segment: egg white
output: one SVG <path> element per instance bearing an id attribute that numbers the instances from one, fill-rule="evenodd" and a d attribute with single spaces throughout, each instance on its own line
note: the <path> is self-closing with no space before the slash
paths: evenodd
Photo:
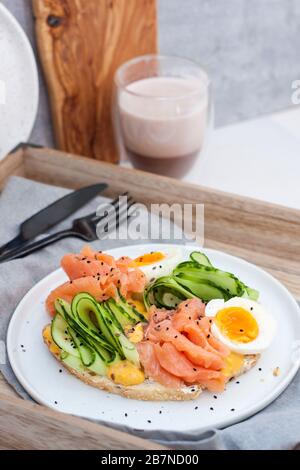
<path id="1" fill-rule="evenodd" d="M 215 317 L 219 310 L 231 306 L 236 307 L 240 307 L 248 311 L 256 321 L 258 325 L 258 336 L 253 341 L 246 343 L 241 343 L 232 340 L 223 334 L 215 322 L 212 323 L 211 331 L 216 338 L 225 345 L 230 348 L 231 351 L 245 355 L 246 354 L 259 354 L 268 348 L 272 341 L 276 331 L 276 320 L 258 303 L 249 299 L 244 298 L 234 297 L 226 302 L 221 299 L 215 299 L 207 303 L 205 312 L 206 316 Z"/>
<path id="2" fill-rule="evenodd" d="M 165 251 L 160 250 L 160 252 L 164 254 L 165 258 L 159 261 L 143 266 L 137 267 L 144 273 L 146 277 L 148 282 L 151 282 L 160 277 L 165 276 L 169 276 L 178 264 L 183 261 L 183 258 L 181 249 L 177 247 L 166 247 Z"/>

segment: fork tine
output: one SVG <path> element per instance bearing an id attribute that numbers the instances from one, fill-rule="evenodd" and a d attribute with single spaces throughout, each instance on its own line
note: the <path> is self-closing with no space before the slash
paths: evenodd
<path id="1" fill-rule="evenodd" d="M 101 216 L 97 216 L 97 211 L 96 211 L 92 213 L 87 215 L 88 216 L 82 217 L 88 221 L 94 221 L 94 219 L 99 218 L 100 220 Z M 128 192 L 124 192 L 112 201 L 113 202 L 107 203 L 115 206 L 118 204 L 119 200 L 120 197 L 124 197 L 124 196 L 128 195 Z M 128 200 L 132 197 L 130 196 L 129 196 Z"/>
<path id="2" fill-rule="evenodd" d="M 119 213 L 122 207 L 129 208 L 134 201 L 132 197 L 130 195 L 127 199 L 125 204 L 117 204 L 119 201 L 119 197 L 118 199 L 113 201 L 112 205 L 116 208 L 116 215 L 118 216 Z M 88 220 L 96 224 L 97 223 L 106 216 L 104 215 L 97 215 Z M 109 217 L 111 216 L 108 213 Z"/>
<path id="3" fill-rule="evenodd" d="M 115 220 L 115 214 L 112 215 L 112 217 L 109 216 L 108 220 L 105 220 L 102 227 L 100 226 L 99 228 L 99 223 L 95 223 L 95 228 L 98 232 L 101 228 L 103 233 L 107 234 L 111 232 L 114 228 L 118 228 L 125 220 L 129 218 L 132 214 L 129 213 L 129 209 L 130 209 L 137 203 L 133 200 L 130 200 L 132 201 L 121 210 L 116 211 L 116 224 L 112 224 L 109 222 L 114 222 Z M 110 227 L 110 230 L 107 229 Z"/>

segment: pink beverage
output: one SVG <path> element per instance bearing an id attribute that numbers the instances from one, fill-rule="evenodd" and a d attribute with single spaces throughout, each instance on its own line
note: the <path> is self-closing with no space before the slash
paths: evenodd
<path id="1" fill-rule="evenodd" d="M 136 168 L 173 177 L 181 177 L 190 169 L 203 148 L 209 121 L 209 101 L 208 78 L 203 71 L 200 75 L 190 73 L 185 76 L 160 76 L 158 72 L 156 76 L 152 76 L 135 80 L 118 89 L 117 102 L 117 107 L 121 140 L 127 156 Z M 176 61 L 181 60 L 176 58 L 168 58 Z M 155 63 L 157 67 L 157 58 Z"/>

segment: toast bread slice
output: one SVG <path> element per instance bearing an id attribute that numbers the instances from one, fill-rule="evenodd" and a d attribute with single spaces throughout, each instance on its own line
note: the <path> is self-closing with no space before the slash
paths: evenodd
<path id="1" fill-rule="evenodd" d="M 164 386 L 148 378 L 142 384 L 130 386 L 125 386 L 114 383 L 110 378 L 97 375 L 93 372 L 87 369 L 82 372 L 70 367 L 61 361 L 60 354 L 60 350 L 49 334 L 49 324 L 43 329 L 43 339 L 50 352 L 68 371 L 86 384 L 107 392 L 116 394 L 128 398 L 149 401 L 183 401 L 196 399 L 202 393 L 202 387 L 198 385 L 184 386 L 178 389 L 170 388 Z M 231 380 L 246 372 L 256 365 L 260 355 L 246 355 L 242 366 L 238 372 L 234 376 L 227 378 Z"/>

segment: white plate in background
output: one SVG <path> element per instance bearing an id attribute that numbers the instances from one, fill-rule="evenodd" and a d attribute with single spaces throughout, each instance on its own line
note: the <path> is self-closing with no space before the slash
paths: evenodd
<path id="1" fill-rule="evenodd" d="M 18 143 L 27 141 L 29 137 L 33 127 L 37 112 L 39 89 L 37 68 L 35 58 L 31 46 L 27 37 L 20 25 L 14 17 L 4 6 L 0 4 L 0 160 L 4 158 Z"/>
<path id="2" fill-rule="evenodd" d="M 256 366 L 238 379 L 239 384 L 234 380 L 228 384 L 224 393 L 215 395 L 205 391 L 198 399 L 184 402 L 147 402 L 128 399 L 96 389 L 85 384 L 70 374 L 54 358 L 43 343 L 42 328 L 51 321 L 45 309 L 44 302 L 50 291 L 66 280 L 66 276 L 60 268 L 43 279 L 28 292 L 18 306 L 13 315 L 9 326 L 7 338 L 7 350 L 11 365 L 19 381 L 30 395 L 41 404 L 60 411 L 93 419 L 98 419 L 143 430 L 187 431 L 206 430 L 210 428 L 220 428 L 242 420 L 259 411 L 269 404 L 287 387 L 299 368 L 299 362 L 294 349 L 300 339 L 300 310 L 294 298 L 282 284 L 260 268 L 241 259 L 213 250 L 205 249 L 204 251 L 215 266 L 235 274 L 248 285 L 259 290 L 261 303 L 276 318 L 278 325 L 276 336 L 270 348 L 264 353 Z M 167 245 L 147 244 L 114 249 L 107 251 L 116 257 L 126 255 L 134 258 L 149 251 L 166 250 Z M 180 245 L 185 260 L 195 248 Z M 280 376 L 274 376 L 273 372 L 276 367 L 280 367 Z"/>

